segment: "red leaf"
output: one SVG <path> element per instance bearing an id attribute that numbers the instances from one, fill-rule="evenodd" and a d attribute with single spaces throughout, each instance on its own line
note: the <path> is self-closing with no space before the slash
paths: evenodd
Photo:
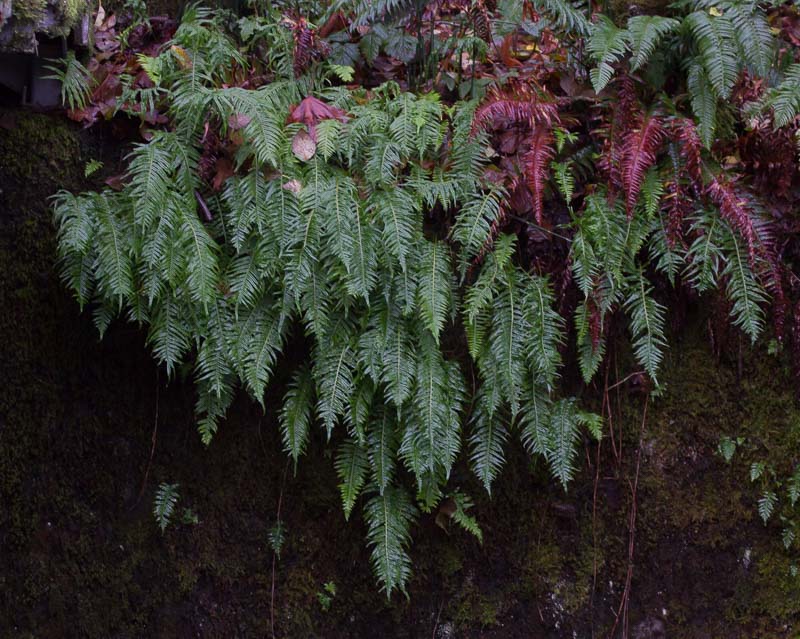
<path id="1" fill-rule="evenodd" d="M 681 118 L 674 121 L 673 127 L 673 134 L 680 144 L 680 152 L 686 163 L 686 169 L 695 191 L 699 194 L 703 191 L 702 162 L 702 143 L 696 126 L 693 120 L 686 118 Z"/>
<path id="2" fill-rule="evenodd" d="M 758 250 L 757 243 L 758 237 L 747 201 L 736 193 L 732 182 L 714 177 L 709 184 L 706 190 L 711 200 L 719 209 L 721 215 L 730 225 L 747 243 L 750 258 L 752 263 Z"/>
<path id="3" fill-rule="evenodd" d="M 331 106 L 312 96 L 308 96 L 301 101 L 299 105 L 292 110 L 288 120 L 290 122 L 303 123 L 310 127 L 315 126 L 319 121 L 327 119 L 337 119 L 344 122 L 347 118 L 347 114 L 341 109 Z"/>

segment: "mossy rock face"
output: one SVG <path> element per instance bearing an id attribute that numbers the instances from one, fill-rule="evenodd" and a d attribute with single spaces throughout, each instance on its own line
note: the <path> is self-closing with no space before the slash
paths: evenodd
<path id="1" fill-rule="evenodd" d="M 82 20 L 90 16 L 94 5 L 88 0 L 0 0 L 0 52 L 21 53 L 37 53 L 37 34 L 49 38 L 67 37 L 76 27 L 80 29 Z M 79 39 L 84 42 L 84 35 Z"/>
<path id="2" fill-rule="evenodd" d="M 169 381 L 155 367 L 140 330 L 119 320 L 99 342 L 88 311 L 82 314 L 58 278 L 55 235 L 47 198 L 59 188 L 78 190 L 102 185 L 102 175 L 84 179 L 83 167 L 89 159 L 102 160 L 109 175 L 117 174 L 126 149 L 56 118 L 17 111 L 0 116 L 0 343 L 0 624 L 4 637 L 266 637 L 288 637 L 479 638 L 609 636 L 628 572 L 631 485 L 635 477 L 645 395 L 636 386 L 619 385 L 612 392 L 614 445 L 608 423 L 599 454 L 588 440 L 581 472 L 566 492 L 549 478 L 547 469 L 510 444 L 507 463 L 489 498 L 464 465 L 453 468 L 452 482 L 474 496 L 485 539 L 483 546 L 456 528 L 442 530 L 428 514 L 414 528 L 414 573 L 408 597 L 387 598 L 376 589 L 364 543 L 365 527 L 357 512 L 345 523 L 330 459 L 331 445 L 319 431 L 294 475 L 283 454 L 273 406 L 265 413 L 241 396 L 208 450 L 201 445 L 194 426 L 192 375 Z M 797 458 L 800 420 L 783 360 L 732 342 L 729 358 L 716 363 L 698 316 L 671 345 L 662 377 L 666 392 L 649 401 L 642 438 L 630 602 L 631 637 L 791 639 L 800 624 L 800 583 L 788 573 L 793 556 L 780 546 L 780 529 L 760 523 L 755 506 L 758 493 L 747 477 L 748 455 L 767 449 L 785 468 Z M 180 483 L 179 508 L 192 508 L 200 523 L 172 525 L 162 535 L 151 516 L 153 495 L 159 482 Z M 714 452 L 721 434 L 745 437 L 754 447 L 727 464 Z M 274 572 L 267 536 L 275 521 L 279 496 L 287 540 Z M 336 595 L 326 610 L 318 600 L 326 582 L 336 583 Z M 611 345 L 614 357 L 623 360 L 624 345 Z M 586 392 L 588 405 L 601 399 Z"/>

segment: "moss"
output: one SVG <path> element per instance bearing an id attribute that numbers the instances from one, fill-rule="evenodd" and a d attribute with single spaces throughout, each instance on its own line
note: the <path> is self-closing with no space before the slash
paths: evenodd
<path id="1" fill-rule="evenodd" d="M 14 0 L 12 7 L 12 14 L 16 20 L 22 23 L 37 23 L 44 17 L 47 6 L 47 0 Z"/>

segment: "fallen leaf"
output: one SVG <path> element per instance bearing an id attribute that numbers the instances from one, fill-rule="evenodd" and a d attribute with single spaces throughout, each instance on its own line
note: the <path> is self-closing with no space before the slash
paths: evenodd
<path id="1" fill-rule="evenodd" d="M 295 156 L 302 161 L 308 161 L 315 155 L 316 149 L 316 144 L 310 135 L 304 130 L 300 130 L 294 137 L 292 141 L 292 150 Z"/>
<path id="2" fill-rule="evenodd" d="M 215 191 L 220 191 L 226 180 L 234 174 L 234 167 L 231 161 L 226 157 L 220 157 L 215 164 L 216 172 L 213 179 L 212 186 Z"/>
<path id="3" fill-rule="evenodd" d="M 282 185 L 282 188 L 293 193 L 297 194 L 302 190 L 302 185 L 297 179 L 293 179 L 288 181 Z"/>
<path id="4" fill-rule="evenodd" d="M 231 130 L 236 131 L 244 128 L 251 122 L 251 118 L 245 114 L 239 113 L 235 113 L 228 117 L 228 125 Z"/>

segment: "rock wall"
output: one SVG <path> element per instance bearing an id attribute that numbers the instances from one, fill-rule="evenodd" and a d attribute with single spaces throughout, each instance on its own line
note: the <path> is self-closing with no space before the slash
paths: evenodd
<path id="1" fill-rule="evenodd" d="M 414 575 L 408 598 L 386 599 L 373 585 L 360 517 L 344 523 L 328 448 L 320 432 L 294 476 L 281 452 L 274 415 L 281 389 L 265 413 L 242 396 L 209 449 L 203 449 L 193 425 L 191 372 L 186 370 L 168 384 L 147 353 L 141 330 L 118 321 L 100 343 L 91 324 L 90 309 L 81 314 L 58 280 L 48 197 L 59 188 L 96 188 L 103 173 L 84 178 L 84 163 L 98 158 L 112 174 L 124 152 L 103 128 L 87 135 L 57 118 L 17 111 L 0 114 L 0 329 L 0 627 L 8 637 L 264 637 L 396 637 L 602 637 L 611 631 L 629 569 L 631 493 L 640 449 L 629 617 L 629 637 L 741 638 L 797 636 L 800 619 L 800 584 L 788 571 L 795 557 L 781 548 L 777 523 L 764 527 L 756 513 L 757 492 L 747 478 L 748 457 L 736 457 L 730 466 L 714 453 L 721 434 L 741 436 L 788 467 L 797 459 L 800 422 L 784 360 L 730 339 L 731 349 L 717 362 L 707 342 L 704 319 L 695 315 L 672 345 L 664 373 L 665 395 L 649 402 L 643 423 L 644 393 L 629 382 L 612 390 L 614 443 L 607 435 L 599 451 L 587 442 L 581 473 L 566 494 L 548 478 L 546 470 L 513 446 L 491 501 L 462 466 L 452 479 L 477 497 L 476 514 L 486 534 L 483 547 L 460 531 L 437 527 L 434 515 L 423 517 L 414 530 Z M 151 512 L 154 490 L 161 481 L 180 483 L 180 507 L 190 507 L 199 520 L 158 531 Z M 281 497 L 287 544 L 275 564 L 267 540 Z M 611 370 L 625 371 L 627 356 L 620 344 Z M 336 592 L 326 606 L 324 584 L 333 582 Z M 586 389 L 585 401 L 598 403 L 595 390 Z"/>

